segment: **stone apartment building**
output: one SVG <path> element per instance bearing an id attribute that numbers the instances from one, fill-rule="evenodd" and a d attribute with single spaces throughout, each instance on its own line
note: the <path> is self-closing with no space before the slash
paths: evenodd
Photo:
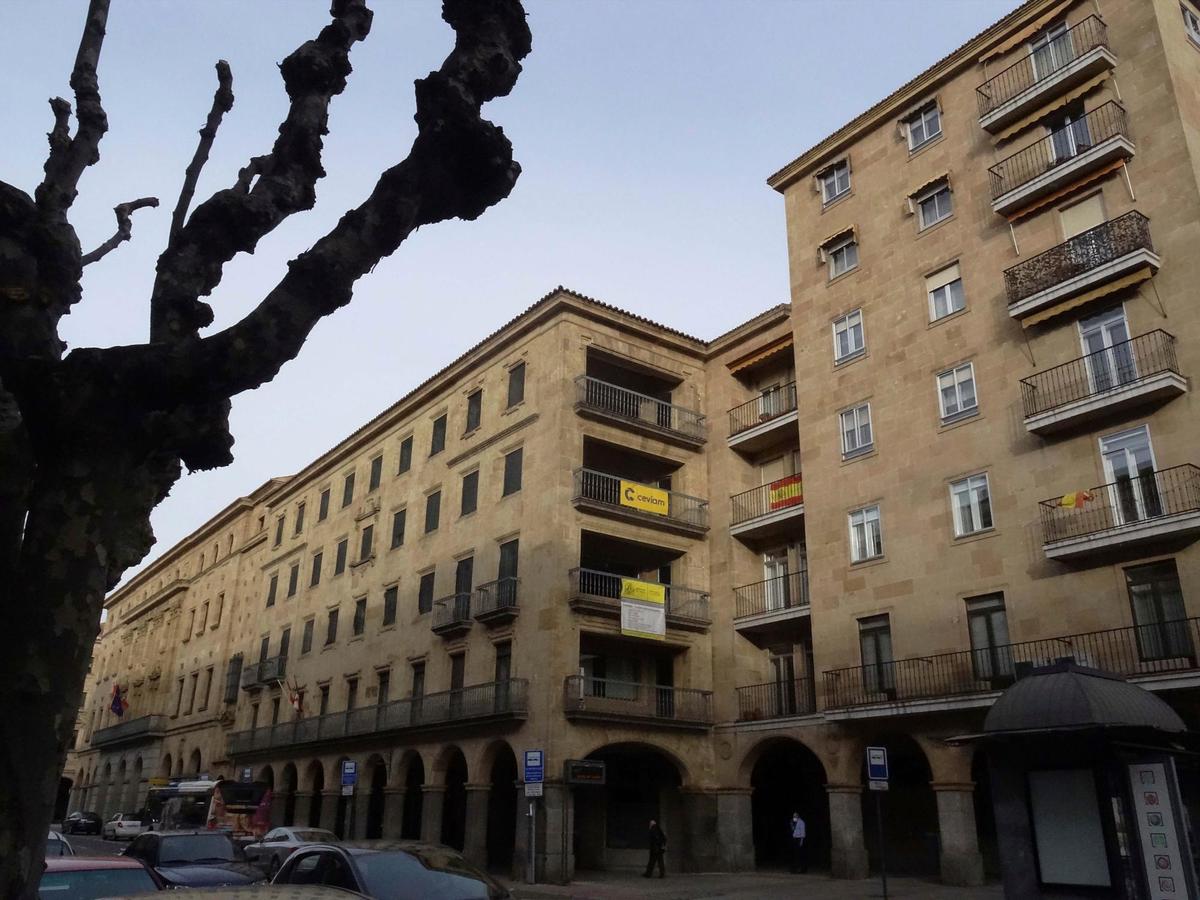
<path id="1" fill-rule="evenodd" d="M 1159 694 L 1194 726 L 1198 631 L 1189 613 L 1199 588 L 1200 481 L 1190 375 L 1200 364 L 1200 318 L 1189 303 L 1200 208 L 1200 13 L 1189 0 L 1031 0 L 771 176 L 785 203 L 792 299 L 707 342 L 560 288 L 304 468 L 234 503 L 110 598 L 72 772 L 79 773 L 72 804 L 108 811 L 137 800 L 151 776 L 243 773 L 273 785 L 276 822 L 320 824 L 345 834 L 438 839 L 499 870 L 520 870 L 530 840 L 519 762 L 524 749 L 544 749 L 547 766 L 535 837 L 540 877 L 567 881 L 576 870 L 641 865 L 648 817 L 665 822 L 670 867 L 737 870 L 783 862 L 793 809 L 808 820 L 812 859 L 839 877 L 864 877 L 876 860 L 874 805 L 864 788 L 863 748 L 883 744 L 891 756 L 889 860 L 898 869 L 969 885 L 997 872 L 989 781 L 980 753 L 945 739 L 977 731 L 988 707 L 1025 667 L 1065 658 L 1116 672 Z M 129 719 L 112 724 L 111 684 L 129 690 Z M 358 762 L 357 793 L 341 796 L 342 761 Z M 605 763 L 602 786 L 586 761 Z"/>

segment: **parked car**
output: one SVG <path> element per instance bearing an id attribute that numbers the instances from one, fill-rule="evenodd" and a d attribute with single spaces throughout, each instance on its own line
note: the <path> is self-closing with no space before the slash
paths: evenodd
<path id="1" fill-rule="evenodd" d="M 332 831 L 316 828 L 288 827 L 277 827 L 266 833 L 260 841 L 246 845 L 243 849 L 247 861 L 259 864 L 267 873 L 272 878 L 293 851 L 304 844 L 317 843 L 335 843 L 338 839 Z"/>
<path id="2" fill-rule="evenodd" d="M 297 848 L 272 880 L 273 885 L 321 884 L 352 891 L 375 900 L 451 900 L 507 900 L 512 896 L 498 881 L 466 861 L 458 852 L 443 846 L 414 841 L 363 841 L 338 844 L 313 844 Z"/>
<path id="3" fill-rule="evenodd" d="M 158 875 L 137 860 L 118 857 L 95 858 L 67 857 L 47 859 L 39 885 L 39 897 L 43 900 L 92 900 L 96 898 L 134 895 L 162 890 L 165 885 Z"/>
<path id="4" fill-rule="evenodd" d="M 102 827 L 102 838 L 115 840 L 124 839 L 131 839 L 149 829 L 149 824 L 143 824 L 143 817 L 140 813 L 121 812 L 114 814 Z"/>
<path id="5" fill-rule="evenodd" d="M 59 833 L 50 830 L 48 836 L 45 853 L 46 858 L 75 856 L 74 851 L 69 841 Z"/>
<path id="6" fill-rule="evenodd" d="M 94 811 L 76 811 L 69 814 L 62 823 L 62 830 L 64 834 L 101 834 L 102 824 L 101 817 Z"/>
<path id="7" fill-rule="evenodd" d="M 263 880 L 263 875 L 256 867 L 239 860 L 239 855 L 231 838 L 225 832 L 209 831 L 189 831 L 185 832 L 145 832 L 137 836 L 123 852 L 124 856 L 140 860 L 155 870 L 170 887 L 217 887 L 252 884 Z"/>

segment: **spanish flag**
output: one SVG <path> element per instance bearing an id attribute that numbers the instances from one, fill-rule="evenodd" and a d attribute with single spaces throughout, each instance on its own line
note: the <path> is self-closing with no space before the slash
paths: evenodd
<path id="1" fill-rule="evenodd" d="M 1094 498 L 1089 491 L 1083 490 L 1066 494 L 1059 498 L 1058 505 L 1063 508 L 1078 508 L 1083 506 L 1086 502 L 1090 501 Z"/>

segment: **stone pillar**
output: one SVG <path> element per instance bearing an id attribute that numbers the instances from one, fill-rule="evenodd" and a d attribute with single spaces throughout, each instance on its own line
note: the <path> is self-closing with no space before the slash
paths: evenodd
<path id="1" fill-rule="evenodd" d="M 710 872 L 720 868 L 718 828 L 717 799 L 713 792 L 694 789 L 683 789 L 681 793 L 682 801 L 682 843 L 676 855 L 676 862 L 684 872 Z"/>
<path id="2" fill-rule="evenodd" d="M 294 824 L 298 827 L 308 827 L 314 798 L 313 792 L 297 790 L 294 795 L 295 797 L 295 803 Z"/>
<path id="3" fill-rule="evenodd" d="M 441 843 L 442 821 L 445 790 L 445 785 L 422 785 L 422 809 L 421 840 L 431 843 Z"/>
<path id="4" fill-rule="evenodd" d="M 341 794 L 340 789 L 325 789 L 321 794 L 320 819 L 318 823 L 318 827 L 331 831 L 335 830 L 339 802 Z"/>
<path id="5" fill-rule="evenodd" d="M 716 792 L 716 824 L 715 833 L 718 871 L 753 871 L 755 867 L 755 851 L 753 839 L 752 791 L 748 789 L 721 789 Z"/>
<path id="6" fill-rule="evenodd" d="M 935 783 L 930 784 L 936 794 L 941 850 L 940 868 L 942 881 L 947 885 L 962 886 L 982 885 L 983 881 L 983 864 L 978 845 L 974 806 L 973 783 Z"/>
<path id="7" fill-rule="evenodd" d="M 270 807 L 270 823 L 271 827 L 277 827 L 283 825 L 287 801 L 289 795 L 282 791 L 273 791 Z"/>
<path id="8" fill-rule="evenodd" d="M 543 787 L 544 795 L 538 806 L 537 812 L 536 861 L 538 880 L 567 885 L 574 877 L 574 855 L 573 844 L 574 822 L 574 796 L 571 788 L 560 782 L 545 782 Z M 528 812 L 528 803 L 518 803 L 518 809 Z"/>
<path id="9" fill-rule="evenodd" d="M 864 840 L 861 804 L 862 785 L 852 784 L 826 784 L 829 802 L 831 836 L 831 873 L 834 878 L 852 879 L 866 878 L 870 872 Z"/>
<path id="10" fill-rule="evenodd" d="M 351 834 L 351 839 L 360 839 L 365 838 L 371 793 L 370 788 L 363 790 L 358 790 L 352 798 L 353 810 L 353 820 Z M 359 788 L 363 787 L 360 783 Z"/>
<path id="11" fill-rule="evenodd" d="M 469 861 L 482 868 L 486 868 L 487 861 L 488 808 L 491 784 L 473 784 L 469 783 L 464 786 L 467 792 L 466 799 L 465 834 L 463 856 Z"/>
<path id="12" fill-rule="evenodd" d="M 387 839 L 400 839 L 403 828 L 404 805 L 406 792 L 404 787 L 390 787 L 384 789 L 384 808 L 382 826 L 382 836 Z"/>

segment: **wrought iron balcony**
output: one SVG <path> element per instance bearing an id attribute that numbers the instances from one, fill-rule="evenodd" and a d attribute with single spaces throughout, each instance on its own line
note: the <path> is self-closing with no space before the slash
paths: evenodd
<path id="1" fill-rule="evenodd" d="M 1031 432 L 1046 433 L 1140 403 L 1144 403 L 1185 392 L 1188 384 L 1179 371 L 1173 335 L 1161 330 L 1154 330 L 1020 380 L 1026 428 Z"/>
<path id="2" fill-rule="evenodd" d="M 518 599 L 520 580 L 514 576 L 508 576 L 477 586 L 474 601 L 474 619 L 486 624 L 497 624 L 513 620 L 519 614 Z"/>
<path id="3" fill-rule="evenodd" d="M 876 705 L 902 704 L 917 701 L 935 701 L 1002 691 L 1014 682 L 1020 665 L 1041 666 L 1067 659 L 1133 679 L 1197 670 L 1197 649 L 1200 645 L 1200 617 L 1131 626 L 892 661 L 826 671 L 823 678 L 826 711 Z"/>
<path id="4" fill-rule="evenodd" d="M 564 685 L 564 710 L 569 719 L 596 719 L 674 728 L 707 729 L 712 723 L 712 692 L 699 690 L 573 675 L 566 678 Z"/>
<path id="5" fill-rule="evenodd" d="M 689 446 L 698 446 L 706 442 L 706 417 L 699 412 L 582 374 L 576 378 L 576 408 L 579 412 L 592 414 L 607 419 L 634 426 L 637 430 Z"/>
<path id="6" fill-rule="evenodd" d="M 1039 505 L 1045 553 L 1050 559 L 1083 556 L 1117 547 L 1165 540 L 1200 533 L 1200 468 L 1189 463 L 1165 469 L 1148 471 L 1140 475 L 1042 501 Z"/>
<path id="7" fill-rule="evenodd" d="M 283 656 L 274 656 L 246 666 L 242 673 L 242 688 L 248 690 L 252 690 L 277 681 L 282 680 L 286 677 L 287 657 Z"/>
<path id="8" fill-rule="evenodd" d="M 737 688 L 738 704 L 738 721 L 742 722 L 791 717 L 810 714 L 816 712 L 815 685 L 810 678 L 769 682 Z"/>
<path id="9" fill-rule="evenodd" d="M 625 479 L 587 468 L 579 468 L 574 471 L 573 501 L 576 506 L 601 513 L 689 534 L 703 534 L 708 528 L 708 501 L 703 499 Z"/>
<path id="10" fill-rule="evenodd" d="M 96 748 L 110 746 L 122 743 L 153 739 L 159 736 L 166 730 L 168 723 L 167 717 L 162 715 L 146 715 L 120 722 L 93 732 L 90 743 L 91 747 Z"/>
<path id="11" fill-rule="evenodd" d="M 464 633 L 470 629 L 473 623 L 471 616 L 471 592 L 459 592 L 439 599 L 435 603 L 432 630 L 435 634 L 448 637 Z"/>
<path id="12" fill-rule="evenodd" d="M 569 571 L 570 583 L 570 602 L 573 608 L 588 612 L 617 617 L 621 615 L 621 599 L 628 583 L 641 584 L 638 580 L 611 573 L 585 568 L 574 568 Z M 680 585 L 659 585 L 664 591 L 667 622 L 669 626 L 702 631 L 711 624 L 710 599 L 708 592 Z"/>
<path id="13" fill-rule="evenodd" d="M 729 444 L 739 449 L 757 450 L 769 445 L 778 435 L 778 431 L 795 421 L 798 408 L 796 383 L 792 382 L 764 392 L 754 398 L 729 410 Z"/>
<path id="14" fill-rule="evenodd" d="M 437 730 L 525 718 L 528 707 L 528 684 L 526 679 L 507 679 L 375 705 L 231 733 L 227 748 L 230 755 L 316 744 L 370 735 L 390 737 L 428 730 Z"/>
<path id="15" fill-rule="evenodd" d="M 807 573 L 806 568 L 739 587 L 733 589 L 735 604 L 735 627 L 739 620 L 784 614 L 789 611 L 807 610 L 810 604 Z"/>
<path id="16" fill-rule="evenodd" d="M 738 536 L 756 536 L 779 530 L 777 525 L 804 514 L 802 476 L 797 473 L 731 496 L 731 534 Z"/>

